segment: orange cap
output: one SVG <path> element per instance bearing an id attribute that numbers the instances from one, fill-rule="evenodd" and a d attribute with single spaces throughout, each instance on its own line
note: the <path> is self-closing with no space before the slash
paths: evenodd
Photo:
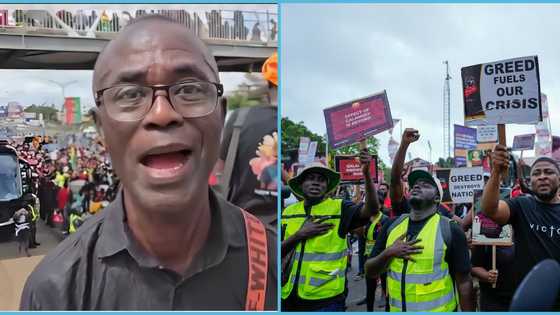
<path id="1" fill-rule="evenodd" d="M 262 70 L 263 75 L 265 79 L 277 86 L 278 86 L 278 57 L 276 52 L 268 58 L 263 65 Z"/>

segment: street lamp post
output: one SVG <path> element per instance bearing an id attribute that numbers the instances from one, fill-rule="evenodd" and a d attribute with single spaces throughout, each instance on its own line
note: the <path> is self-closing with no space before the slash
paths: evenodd
<path id="1" fill-rule="evenodd" d="M 48 79 L 45 80 L 60 87 L 62 92 L 62 97 L 63 99 L 61 109 L 64 110 L 65 94 L 66 87 L 72 84 L 79 82 L 80 81 L 74 80 L 63 83 L 56 81 Z"/>

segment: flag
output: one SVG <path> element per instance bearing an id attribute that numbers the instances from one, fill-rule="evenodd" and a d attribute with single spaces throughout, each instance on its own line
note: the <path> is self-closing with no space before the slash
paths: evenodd
<path id="1" fill-rule="evenodd" d="M 400 122 L 402 120 L 400 119 L 393 119 L 393 128 L 389 129 L 389 134 L 391 135 L 393 134 L 393 130 L 394 126 Z"/>
<path id="2" fill-rule="evenodd" d="M 391 135 L 391 137 L 388 143 L 388 153 L 391 160 L 392 163 L 394 159 L 399 146 L 399 144 Z"/>
<path id="3" fill-rule="evenodd" d="M 432 147 L 430 142 L 428 139 L 427 143 L 430 151 L 432 150 Z"/>
<path id="4" fill-rule="evenodd" d="M 78 97 L 67 97 L 65 98 L 64 109 L 65 113 L 64 118 L 64 122 L 68 125 L 77 124 L 81 123 L 81 111 L 80 98 Z"/>

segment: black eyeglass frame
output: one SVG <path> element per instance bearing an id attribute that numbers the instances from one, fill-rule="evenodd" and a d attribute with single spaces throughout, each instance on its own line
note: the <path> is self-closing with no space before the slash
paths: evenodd
<path id="1" fill-rule="evenodd" d="M 135 85 L 135 86 L 151 88 L 153 93 L 151 103 L 149 107 L 143 116 L 133 121 L 137 121 L 142 119 L 150 112 L 154 102 L 155 97 L 155 93 L 159 90 L 165 90 L 168 96 L 166 96 L 174 110 L 176 110 L 170 96 L 169 89 L 174 86 L 187 83 L 207 83 L 211 84 L 215 86 L 217 90 L 217 95 L 215 103 L 213 109 L 207 113 L 203 115 L 185 117 L 188 118 L 197 118 L 206 116 L 214 112 L 217 106 L 219 97 L 223 97 L 224 90 L 223 85 L 219 83 L 208 81 L 200 81 L 188 80 L 166 85 L 161 84 L 159 85 L 143 85 L 131 83 L 127 83 L 119 84 L 105 88 L 99 90 L 95 92 L 95 96 L 94 100 L 97 107 L 101 107 L 102 103 L 103 93 L 107 90 L 117 87 L 122 86 L 130 86 Z"/>

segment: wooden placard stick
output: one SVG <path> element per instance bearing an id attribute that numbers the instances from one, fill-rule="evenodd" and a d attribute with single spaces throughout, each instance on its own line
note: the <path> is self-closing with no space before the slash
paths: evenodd
<path id="1" fill-rule="evenodd" d="M 496 270 L 496 245 L 492 245 L 492 270 Z M 496 288 L 496 286 L 497 280 L 494 284 L 493 282 L 492 288 Z"/>
<path id="2" fill-rule="evenodd" d="M 361 141 L 360 139 L 359 145 L 359 149 L 362 150 L 367 149 L 367 139 L 362 139 Z"/>

